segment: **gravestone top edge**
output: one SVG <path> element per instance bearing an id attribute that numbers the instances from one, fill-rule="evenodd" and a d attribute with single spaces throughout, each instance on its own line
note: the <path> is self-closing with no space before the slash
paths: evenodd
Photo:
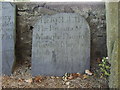
<path id="1" fill-rule="evenodd" d="M 89 24 L 85 18 L 79 13 L 57 13 L 55 14 L 49 15 L 47 14 L 40 16 L 36 22 L 33 26 L 35 26 L 42 18 L 46 18 L 47 17 L 48 18 L 53 17 L 59 15 L 67 15 L 71 14 L 72 15 L 77 15 L 81 17 L 79 18 L 82 18 L 85 22 L 86 20 L 86 24 L 89 25 Z M 89 29 L 90 31 L 90 27 L 88 25 Z"/>
<path id="2" fill-rule="evenodd" d="M 0 2 L 1 4 L 5 4 L 8 3 L 12 6 L 15 7 L 16 5 L 14 3 L 10 2 L 2 2 L 4 1 Z"/>

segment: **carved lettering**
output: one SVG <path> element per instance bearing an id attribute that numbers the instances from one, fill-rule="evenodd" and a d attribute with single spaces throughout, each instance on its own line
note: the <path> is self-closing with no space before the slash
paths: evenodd
<path id="1" fill-rule="evenodd" d="M 39 62 L 40 62 L 38 66 L 38 67 L 43 68 L 47 68 L 47 73 L 45 69 L 45 72 L 39 71 L 43 74 L 62 75 L 66 72 L 68 71 L 72 72 L 76 71 L 78 72 L 79 70 L 83 72 L 86 68 L 87 62 L 89 62 L 89 49 L 90 41 L 89 43 L 90 37 L 90 33 L 89 28 L 85 20 L 79 15 L 77 14 L 69 14 L 61 13 L 63 14 L 58 14 L 50 16 L 45 16 L 41 19 L 35 24 L 35 28 L 33 30 L 33 37 L 32 52 L 32 56 L 33 68 L 36 68 L 32 71 L 35 73 L 37 72 L 33 71 L 37 69 L 35 65 L 34 67 L 36 61 Z M 50 73 L 49 69 L 53 70 Z M 85 24 L 87 25 L 83 25 L 83 24 Z M 77 66 L 77 71 L 76 69 Z M 73 68 L 70 68 L 71 67 Z"/>

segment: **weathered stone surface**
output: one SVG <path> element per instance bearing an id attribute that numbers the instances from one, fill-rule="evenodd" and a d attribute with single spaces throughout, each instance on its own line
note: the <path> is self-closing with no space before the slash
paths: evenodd
<path id="1" fill-rule="evenodd" d="M 32 74 L 35 75 L 40 75 L 38 74 L 45 75 L 51 75 L 60 76 L 66 73 L 73 73 L 78 72 L 83 73 L 85 70 L 90 68 L 90 31 L 89 26 L 85 19 L 79 14 L 65 13 L 59 13 L 61 14 L 50 15 L 52 16 L 46 15 L 39 19 L 34 26 L 33 32 L 32 49 Z"/>
<path id="2" fill-rule="evenodd" d="M 79 2 L 75 3 L 71 2 L 63 3 L 58 3 L 50 2 L 52 3 L 32 2 L 20 2 L 22 3 L 15 2 L 15 3 L 17 6 L 17 26 L 16 31 L 17 29 L 16 46 L 16 53 L 17 57 L 16 59 L 20 61 L 22 63 L 27 60 L 30 61 L 31 61 L 31 53 L 32 44 L 31 46 L 32 38 L 32 34 L 33 26 L 36 21 L 41 15 L 49 15 L 47 14 L 53 15 L 51 14 L 56 14 L 56 12 L 61 13 L 67 12 L 70 13 L 74 11 L 74 13 L 78 13 L 84 17 L 85 17 L 88 23 L 89 23 L 91 34 L 91 67 L 93 67 L 97 65 L 96 62 L 97 60 L 95 59 L 105 57 L 107 56 L 106 38 L 106 27 L 105 4 L 100 2 L 92 3 L 94 2 L 88 3 L 87 2 L 83 3 Z"/>
<path id="3" fill-rule="evenodd" d="M 120 16 L 120 9 L 119 11 L 120 7 L 120 3 L 116 2 L 107 2 L 106 4 L 106 8 L 107 14 L 106 12 L 107 22 L 107 42 L 108 54 L 111 65 L 111 71 L 110 69 L 111 73 L 109 79 L 109 87 L 112 88 L 120 88 L 120 18 L 119 20 Z"/>
<path id="4" fill-rule="evenodd" d="M 15 58 L 15 48 L 14 50 L 15 46 L 15 5 L 14 5 L 10 3 L 5 2 L 1 2 L 0 5 L 0 7 L 2 7 L 0 10 L 0 15 L 1 13 L 0 17 L 0 21 L 3 21 L 1 22 L 0 23 L 3 23 L 1 24 L 0 33 L 1 34 L 0 37 L 1 35 L 0 40 L 1 40 L 0 45 L 1 46 L 0 49 L 0 57 L 2 61 L 2 74 L 10 75 L 12 72 L 12 70 Z"/>

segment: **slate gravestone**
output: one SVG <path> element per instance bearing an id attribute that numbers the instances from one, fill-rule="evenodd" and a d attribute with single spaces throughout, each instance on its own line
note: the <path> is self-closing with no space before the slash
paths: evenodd
<path id="1" fill-rule="evenodd" d="M 12 73 L 12 69 L 14 64 L 15 54 L 15 5 L 7 2 L 1 2 L 0 5 L 1 9 L 0 10 L 0 15 L 1 13 L 0 18 L 1 23 L 0 34 L 1 34 L 0 37 L 0 56 L 2 63 L 2 74 L 10 75 Z"/>
<path id="2" fill-rule="evenodd" d="M 65 74 L 66 72 L 69 73 L 75 73 L 80 72 L 78 73 L 83 73 L 85 70 L 90 68 L 90 31 L 89 26 L 85 19 L 81 16 L 79 14 L 67 13 L 59 13 L 61 14 L 50 15 L 52 16 L 46 15 L 44 16 L 38 20 L 34 26 L 33 32 L 32 47 L 32 74 L 33 76 L 38 75 L 48 75 L 61 76 Z"/>

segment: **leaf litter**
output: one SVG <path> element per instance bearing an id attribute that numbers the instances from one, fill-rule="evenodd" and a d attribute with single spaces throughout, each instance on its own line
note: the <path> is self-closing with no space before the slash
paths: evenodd
<path id="1" fill-rule="evenodd" d="M 14 72 L 11 76 L 2 76 L 2 88 L 108 88 L 108 85 L 106 80 L 103 79 L 105 78 L 100 78 L 95 75 L 95 74 L 88 70 L 87 71 L 86 69 L 84 74 L 76 73 L 64 73 L 66 74 L 60 77 L 56 76 L 39 76 L 41 75 L 33 77 L 32 77 L 30 73 L 31 72 L 30 68 L 28 68 L 25 70 L 24 70 L 28 65 L 25 64 L 21 66 L 16 68 Z"/>

